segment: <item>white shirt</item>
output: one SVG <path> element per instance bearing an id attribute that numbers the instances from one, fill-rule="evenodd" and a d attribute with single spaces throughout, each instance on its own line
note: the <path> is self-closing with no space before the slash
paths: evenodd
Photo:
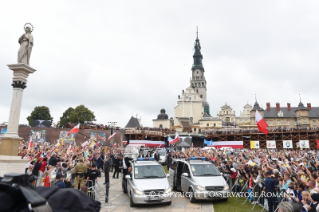
<path id="1" fill-rule="evenodd" d="M 30 164 L 30 162 L 27 163 L 25 168 L 29 168 Z"/>
<path id="2" fill-rule="evenodd" d="M 124 158 L 123 159 L 123 169 L 127 169 L 127 166 L 126 166 Z"/>

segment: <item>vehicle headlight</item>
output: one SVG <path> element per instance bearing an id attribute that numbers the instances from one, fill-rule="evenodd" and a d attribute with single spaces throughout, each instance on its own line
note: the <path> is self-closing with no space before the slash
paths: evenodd
<path id="1" fill-rule="evenodd" d="M 143 195 L 144 194 L 143 191 L 142 191 L 138 189 L 133 189 L 134 193 L 138 195 Z"/>
<path id="2" fill-rule="evenodd" d="M 196 189 L 200 191 L 202 191 L 207 190 L 203 187 L 198 185 L 194 187 L 196 188 Z"/>
<path id="3" fill-rule="evenodd" d="M 229 186 L 227 184 L 224 188 L 224 190 L 229 190 Z"/>
<path id="4" fill-rule="evenodd" d="M 165 194 L 171 193 L 172 189 L 171 191 L 171 187 L 170 186 L 167 190 L 166 188 Z"/>

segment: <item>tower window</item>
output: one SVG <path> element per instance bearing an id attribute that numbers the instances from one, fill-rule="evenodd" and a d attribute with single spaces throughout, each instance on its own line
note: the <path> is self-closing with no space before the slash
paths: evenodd
<path id="1" fill-rule="evenodd" d="M 209 126 L 208 122 L 207 124 L 207 128 Z"/>
<path id="2" fill-rule="evenodd" d="M 203 88 L 204 86 L 204 81 L 202 84 Z"/>
<path id="3" fill-rule="evenodd" d="M 160 123 L 159 128 L 163 128 L 163 125 L 161 124 Z"/>

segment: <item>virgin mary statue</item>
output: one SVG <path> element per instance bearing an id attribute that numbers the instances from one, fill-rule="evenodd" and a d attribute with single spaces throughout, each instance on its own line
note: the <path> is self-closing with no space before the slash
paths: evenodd
<path id="1" fill-rule="evenodd" d="M 31 33 L 31 29 L 28 25 L 26 28 L 25 26 L 25 33 L 20 37 L 18 43 L 19 41 L 20 47 L 18 53 L 18 63 L 23 63 L 29 65 L 30 63 L 30 57 L 34 43 L 33 36 Z"/>

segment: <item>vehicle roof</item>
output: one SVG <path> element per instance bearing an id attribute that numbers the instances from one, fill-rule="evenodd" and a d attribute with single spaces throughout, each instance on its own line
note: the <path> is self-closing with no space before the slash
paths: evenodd
<path id="1" fill-rule="evenodd" d="M 178 159 L 173 159 L 173 161 L 180 161 L 190 164 L 212 164 L 212 163 L 208 161 L 196 160 L 192 160 Z"/>
<path id="2" fill-rule="evenodd" d="M 151 165 L 161 165 L 156 161 L 137 161 L 133 164 L 136 166 Z"/>

